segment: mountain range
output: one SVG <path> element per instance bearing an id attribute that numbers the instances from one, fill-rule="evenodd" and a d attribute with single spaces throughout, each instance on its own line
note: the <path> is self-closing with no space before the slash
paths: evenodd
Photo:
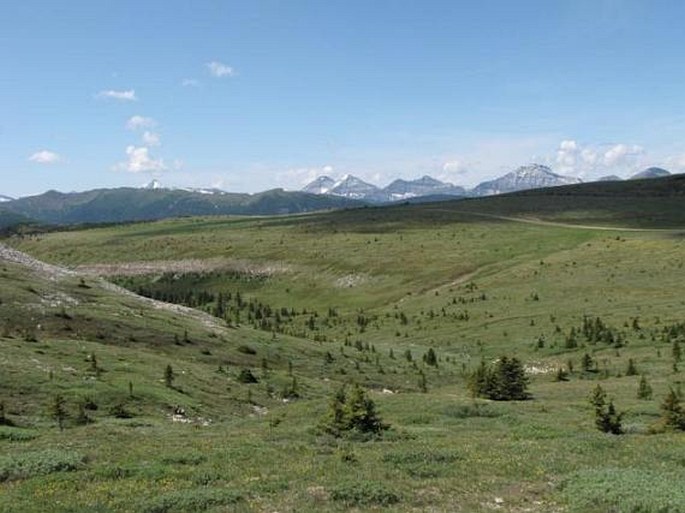
<path id="1" fill-rule="evenodd" d="M 317 195 L 276 189 L 255 194 L 229 193 L 222 191 L 218 194 L 178 189 L 152 188 L 131 188 L 98 189 L 89 191 L 65 193 L 52 191 L 3 203 L 3 210 L 24 216 L 38 222 L 53 224 L 100 223 L 152 220 L 183 216 L 224 215 L 267 215 L 297 213 L 362 206 L 366 203 L 343 197 Z"/>
<path id="2" fill-rule="evenodd" d="M 556 174 L 547 166 L 539 164 L 528 164 L 493 180 L 483 182 L 469 190 L 462 187 L 426 176 L 413 180 L 397 179 L 382 189 L 351 175 L 347 175 L 337 181 L 327 176 L 321 176 L 305 186 L 302 191 L 314 194 L 345 197 L 375 203 L 386 203 L 396 201 L 428 199 L 449 199 L 449 197 L 481 197 L 527 190 L 582 183 L 581 179 Z M 640 179 L 668 176 L 669 172 L 661 168 L 651 167 L 629 178 Z M 596 181 L 621 181 L 620 177 L 614 175 L 601 178 Z"/>
<path id="3" fill-rule="evenodd" d="M 51 191 L 35 196 L 13 199 L 1 195 L 0 229 L 29 222 L 54 224 L 103 223 L 150 220 L 183 216 L 222 215 L 263 215 L 288 214 L 398 202 L 420 202 L 486 196 L 580 183 L 580 179 L 554 174 L 549 167 L 537 164 L 530 164 L 519 168 L 494 180 L 483 182 L 470 190 L 426 176 L 413 180 L 396 179 L 383 189 L 349 174 L 337 181 L 327 176 L 320 176 L 299 191 L 276 189 L 255 194 L 231 193 L 216 188 L 198 189 L 167 189 L 156 179 L 140 188 L 127 187 L 66 193 Z M 671 175 L 665 169 L 652 167 L 634 175 L 632 179 L 657 178 Z M 610 182 L 621 181 L 619 177 L 609 176 L 597 181 Z"/>

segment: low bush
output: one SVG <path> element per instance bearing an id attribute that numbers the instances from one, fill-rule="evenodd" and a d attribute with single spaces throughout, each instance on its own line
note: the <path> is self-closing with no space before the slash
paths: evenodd
<path id="1" fill-rule="evenodd" d="M 204 488 L 199 488 L 169 492 L 147 500 L 141 506 L 138 510 L 144 513 L 160 513 L 193 512 L 204 511 L 210 508 L 235 504 L 243 500 L 243 498 L 241 494 L 233 490 L 221 488 Z"/>
<path id="2" fill-rule="evenodd" d="M 41 451 L 24 453 L 23 454 L 0 457 L 0 482 L 3 481 L 22 479 L 59 472 L 73 471 L 81 468 L 85 460 L 84 456 L 80 453 L 55 449 L 49 449 Z"/>
<path id="3" fill-rule="evenodd" d="M 394 505 L 400 501 L 400 496 L 395 492 L 391 490 L 381 483 L 369 482 L 361 483 L 347 483 L 341 484 L 330 490 L 330 498 L 334 501 L 343 503 L 346 507 L 369 506 L 377 505 L 384 506 Z"/>

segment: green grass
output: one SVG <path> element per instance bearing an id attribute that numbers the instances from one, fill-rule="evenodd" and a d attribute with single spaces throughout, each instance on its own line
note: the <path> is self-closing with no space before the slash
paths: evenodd
<path id="1" fill-rule="evenodd" d="M 459 213 L 452 203 L 262 219 L 196 218 L 45 234 L 8 241 L 31 255 L 68 266 L 195 259 L 212 268 L 195 272 L 163 271 L 111 278 L 133 289 L 146 288 L 157 293 L 241 293 L 245 306 L 230 302 L 223 320 L 174 312 L 111 290 L 94 277 L 52 280 L 13 264 L 1 264 L 0 315 L 0 399 L 13 426 L 0 428 L 0 449 L 7 469 L 29 454 L 78 455 L 78 465 L 68 471 L 18 473 L 0 484 L 0 511 L 349 511 L 566 511 L 573 513 L 682 511 L 683 433 L 649 434 L 668 388 L 682 386 L 683 369 L 675 371 L 666 328 L 684 320 L 685 281 L 683 240 L 670 233 L 594 230 L 503 221 Z M 322 435 L 316 428 L 333 391 L 349 381 L 367 386 L 389 431 L 378 439 L 364 442 Z M 531 400 L 505 403 L 471 398 L 466 387 L 467 375 L 484 359 L 489 361 L 503 354 L 520 357 L 529 369 Z M 610 436 L 596 431 L 588 394 L 599 382 L 624 415 L 625 436 Z M 624 339 L 621 347 L 578 337 L 578 348 L 566 347 L 568 332 L 582 326 L 584 316 L 599 317 Z M 653 400 L 637 400 L 638 376 L 625 376 L 629 357 L 654 388 Z M 65 397 L 69 417 L 61 433 L 48 411 L 57 394 Z M 268 306 L 272 312 L 285 308 L 296 313 L 262 327 L 254 310 Z M 588 352 L 598 364 L 595 372 L 580 372 L 580 360 Z M 97 405 L 86 411 L 93 423 L 77 425 L 78 404 Z M 557 368 L 574 366 L 567 382 L 554 381 Z M 422 358 L 431 347 L 438 355 L 438 366 L 427 365 Z M 164 386 L 164 368 L 174 366 L 173 387 Z M 110 412 L 121 404 L 132 418 L 117 418 Z M 241 383 L 240 374 L 249 369 L 259 382 Z M 419 392 L 420 372 L 425 373 L 428 393 Z M 197 307 L 213 313 L 216 300 Z"/>

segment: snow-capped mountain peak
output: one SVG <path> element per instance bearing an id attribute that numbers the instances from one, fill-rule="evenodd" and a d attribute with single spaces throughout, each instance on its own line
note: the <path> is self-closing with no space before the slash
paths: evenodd
<path id="1" fill-rule="evenodd" d="M 368 183 L 352 175 L 349 174 L 342 177 L 342 179 L 335 183 L 328 192 L 329 194 L 356 199 L 369 199 L 379 193 L 380 189 L 374 185 Z"/>
<path id="2" fill-rule="evenodd" d="M 521 167 L 494 180 L 483 182 L 473 189 L 472 194 L 476 196 L 485 196 L 531 189 L 573 184 L 582 182 L 577 178 L 559 175 L 555 173 L 547 166 L 539 164 L 530 164 Z"/>
<path id="3" fill-rule="evenodd" d="M 15 199 L 8 196 L 2 195 L 0 195 L 0 202 L 5 202 L 12 201 Z"/>
<path id="4" fill-rule="evenodd" d="M 159 189 L 163 189 L 164 187 L 160 181 L 156 179 L 152 179 L 149 183 L 146 184 L 141 188 L 146 189 L 154 190 Z"/>
<path id="5" fill-rule="evenodd" d="M 327 176 L 320 176 L 305 186 L 301 191 L 313 194 L 326 194 L 336 185 L 336 181 L 331 178 Z"/>

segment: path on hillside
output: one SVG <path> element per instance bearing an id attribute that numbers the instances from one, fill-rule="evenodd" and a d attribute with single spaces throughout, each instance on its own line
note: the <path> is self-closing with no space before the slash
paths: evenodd
<path id="1" fill-rule="evenodd" d="M 559 227 L 579 229 L 584 229 L 600 231 L 612 231 L 654 233 L 671 233 L 676 234 L 685 232 L 685 228 L 637 228 L 591 225 L 587 225 L 548 221 L 535 218 L 524 217 L 506 216 L 469 211 L 446 209 L 441 209 L 440 211 L 474 216 L 507 221 L 543 226 Z"/>

